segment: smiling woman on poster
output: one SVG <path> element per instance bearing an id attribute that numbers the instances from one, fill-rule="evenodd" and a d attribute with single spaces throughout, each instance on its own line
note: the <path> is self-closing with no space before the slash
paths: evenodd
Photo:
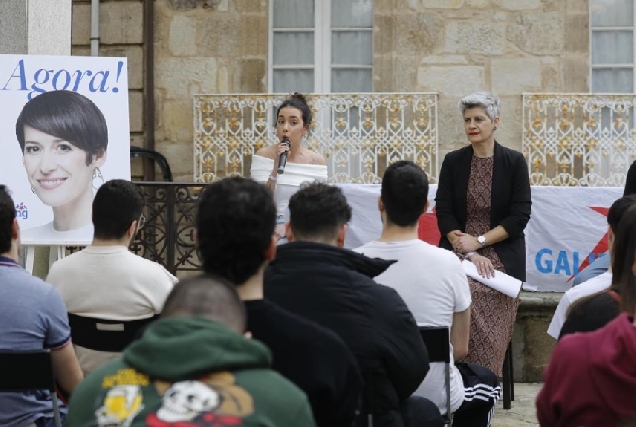
<path id="1" fill-rule="evenodd" d="M 93 233 L 91 211 L 94 191 L 105 181 L 99 168 L 105 163 L 108 140 L 108 132 L 105 117 L 93 102 L 79 93 L 64 90 L 44 93 L 35 97 L 25 104 L 16 122 L 16 134 L 23 156 L 23 163 L 31 186 L 31 190 L 43 203 L 53 209 L 53 221 L 41 226 L 24 230 L 21 237 L 25 240 L 46 242 L 50 241 L 71 242 L 91 240 Z"/>

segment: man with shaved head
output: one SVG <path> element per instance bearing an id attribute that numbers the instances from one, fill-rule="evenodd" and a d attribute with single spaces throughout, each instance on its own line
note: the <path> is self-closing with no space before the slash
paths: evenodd
<path id="1" fill-rule="evenodd" d="M 245 425 L 302 426 L 311 427 L 315 425 L 307 397 L 293 384 L 271 369 L 271 353 L 263 344 L 244 335 L 246 322 L 244 306 L 234 286 L 215 276 L 203 275 L 183 280 L 177 284 L 166 299 L 161 318 L 146 329 L 142 337 L 124 351 L 122 360 L 109 362 L 93 372 L 78 387 L 71 400 L 66 426 L 111 425 L 166 427 L 178 425 L 201 426 Z"/>

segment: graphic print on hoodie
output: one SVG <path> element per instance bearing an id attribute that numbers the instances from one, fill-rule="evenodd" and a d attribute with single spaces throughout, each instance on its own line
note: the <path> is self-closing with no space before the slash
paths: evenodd
<path id="1" fill-rule="evenodd" d="M 154 387 L 163 400 L 160 408 L 146 417 L 146 424 L 151 427 L 216 427 L 235 426 L 243 424 L 243 417 L 253 414 L 254 406 L 252 396 L 245 390 L 235 384 L 234 376 L 228 372 L 221 372 L 199 379 L 182 381 L 171 384 L 163 381 L 154 381 Z M 136 378 L 140 385 L 123 384 L 112 387 L 106 391 L 102 406 L 96 411 L 97 427 L 128 427 L 134 418 L 144 409 L 142 392 L 140 386 L 148 383 L 148 378 L 130 369 L 119 370 L 114 376 L 103 379 L 105 384 L 118 377 Z"/>

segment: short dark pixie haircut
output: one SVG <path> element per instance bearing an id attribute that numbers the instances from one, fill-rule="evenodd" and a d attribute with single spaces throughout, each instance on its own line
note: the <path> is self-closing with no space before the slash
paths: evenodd
<path id="1" fill-rule="evenodd" d="M 248 178 L 238 177 L 229 177 L 207 186 L 200 196 L 196 226 L 198 245 L 204 272 L 222 277 L 237 285 L 241 285 L 257 273 L 266 260 L 267 251 L 271 244 L 276 224 L 277 210 L 271 191 L 263 185 Z"/>
<path id="2" fill-rule="evenodd" d="M 95 238 L 107 240 L 117 240 L 123 238 L 126 232 L 133 222 L 139 220 L 143 210 L 145 202 L 140 190 L 136 185 L 129 181 L 118 179 L 108 181 L 101 185 L 96 194 L 92 206 L 92 218 L 94 226 L 94 234 Z"/>
<path id="3" fill-rule="evenodd" d="M 296 108 L 300 110 L 302 114 L 303 126 L 306 127 L 311 125 L 312 121 L 312 113 L 305 96 L 298 92 L 296 92 L 280 104 L 277 110 L 276 115 L 276 122 L 281 111 L 280 110 L 286 107 Z"/>
<path id="4" fill-rule="evenodd" d="M 33 98 L 25 104 L 16 122 L 16 135 L 22 151 L 24 154 L 25 144 L 24 127 L 28 126 L 45 133 L 68 142 L 86 152 L 86 160 L 87 166 L 91 164 L 94 156 L 99 156 L 107 150 L 108 140 L 108 132 L 105 117 L 96 105 L 86 97 L 78 93 L 65 90 L 58 90 L 44 93 Z"/>
<path id="5" fill-rule="evenodd" d="M 388 222 L 401 227 L 413 226 L 417 224 L 427 203 L 429 186 L 427 175 L 419 166 L 412 162 L 403 160 L 394 163 L 389 166 L 385 172 L 382 180 L 381 191 L 381 197 L 386 213 Z"/>
<path id="6" fill-rule="evenodd" d="M 339 228 L 350 221 L 352 216 L 352 210 L 340 188 L 319 182 L 304 184 L 289 200 L 290 224 L 295 240 L 326 242 L 336 238 Z"/>
<path id="7" fill-rule="evenodd" d="M 12 228 L 13 222 L 16 217 L 15 210 L 15 205 L 8 189 L 5 185 L 0 185 L 0 253 L 5 253 L 11 251 L 12 235 Z"/>
<path id="8" fill-rule="evenodd" d="M 161 314 L 161 318 L 182 317 L 199 317 L 219 322 L 227 326 L 236 332 L 243 333 L 246 327 L 246 314 L 244 305 L 239 296 L 237 291 L 233 285 L 224 279 L 210 275 L 200 275 L 187 278 L 177 283 L 167 297 Z"/>

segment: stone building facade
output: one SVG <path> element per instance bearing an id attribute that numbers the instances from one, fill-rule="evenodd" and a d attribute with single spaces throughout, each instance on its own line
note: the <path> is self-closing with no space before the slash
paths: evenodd
<path id="1" fill-rule="evenodd" d="M 376 92 L 439 92 L 439 139 L 441 154 L 466 144 L 456 105 L 460 97 L 478 89 L 492 90 L 502 98 L 503 108 L 498 140 L 509 147 L 521 149 L 521 94 L 525 92 L 587 92 L 589 85 L 589 8 L 586 0 L 374 0 L 373 61 L 373 87 Z M 193 165 L 192 155 L 193 123 L 192 95 L 199 93 L 262 93 L 267 91 L 269 6 L 267 0 L 155 0 L 155 82 L 154 95 L 156 102 L 156 149 L 168 157 L 176 179 L 191 181 Z M 133 144 L 143 146 L 144 46 L 143 0 L 102 0 L 100 10 L 100 55 L 125 55 L 129 62 L 131 132 Z M 90 0 L 74 0 L 72 41 L 74 55 L 89 55 Z"/>
<path id="2" fill-rule="evenodd" d="M 589 9 L 588 0 L 373 0 L 373 87 L 375 92 L 438 92 L 439 142 L 442 155 L 467 143 L 456 104 L 462 96 L 480 89 L 495 91 L 503 100 L 502 120 L 497 139 L 510 148 L 520 149 L 522 140 L 521 95 L 525 92 L 589 92 Z M 127 56 L 129 67 L 131 135 L 133 145 L 144 145 L 143 97 L 153 95 L 156 102 L 155 131 L 155 148 L 167 157 L 176 180 L 192 181 L 193 173 L 193 95 L 201 93 L 263 93 L 267 91 L 269 6 L 267 0 L 155 0 L 154 68 L 155 88 L 150 95 L 144 85 L 144 25 L 143 0 L 102 0 L 100 8 L 100 55 Z M 519 313 L 514 339 L 516 380 L 539 381 L 554 343 L 545 331 L 559 296 L 527 295 Z M 89 55 L 90 0 L 73 0 L 73 55 Z"/>

